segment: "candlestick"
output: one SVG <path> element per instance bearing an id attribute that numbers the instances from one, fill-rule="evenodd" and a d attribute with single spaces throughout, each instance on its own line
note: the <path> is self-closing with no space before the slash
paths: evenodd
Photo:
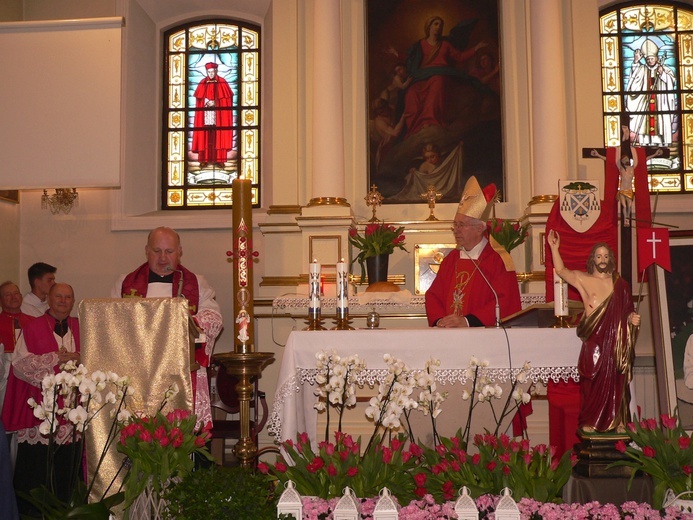
<path id="1" fill-rule="evenodd" d="M 337 302 L 337 316 L 342 318 L 344 313 L 348 310 L 348 273 L 347 266 L 342 257 L 341 261 L 336 264 L 336 280 Z"/>
<path id="2" fill-rule="evenodd" d="M 310 306 L 311 309 L 316 310 L 320 310 L 320 287 L 321 265 L 315 258 L 309 267 L 309 284 Z"/>
<path id="3" fill-rule="evenodd" d="M 568 295 L 567 284 L 563 279 L 559 277 L 554 268 L 554 312 L 556 316 L 569 316 L 568 303 Z"/>
<path id="4" fill-rule="evenodd" d="M 239 314 L 234 325 L 234 337 L 239 340 L 235 345 L 235 351 L 245 353 L 254 351 L 254 329 L 252 317 L 254 313 L 253 302 L 253 279 L 252 258 L 255 254 L 252 249 L 252 183 L 250 179 L 238 178 L 232 180 L 232 215 L 234 272 L 233 285 L 233 290 L 238 307 L 244 311 L 244 315 Z"/>

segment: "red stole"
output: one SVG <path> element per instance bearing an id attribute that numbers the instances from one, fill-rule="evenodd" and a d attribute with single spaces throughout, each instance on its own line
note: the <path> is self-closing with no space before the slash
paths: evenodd
<path id="1" fill-rule="evenodd" d="M 178 296 L 178 289 L 182 275 L 183 279 L 182 294 L 188 301 L 191 314 L 193 315 L 197 314 L 199 307 L 199 285 L 196 275 L 180 264 L 175 272 L 173 272 L 172 297 Z M 150 269 L 146 262 L 134 271 L 126 276 L 122 284 L 121 291 L 121 297 L 146 297 L 148 288 Z"/>
<path id="2" fill-rule="evenodd" d="M 12 368 L 9 375 L 5 399 L 5 405 L 2 412 L 2 421 L 7 431 L 15 431 L 36 426 L 42 422 L 34 417 L 32 408 L 27 404 L 27 400 L 32 397 L 38 402 L 42 402 L 41 388 L 30 384 L 16 377 Z M 59 351 L 59 345 L 54 335 L 55 319 L 47 313 L 42 316 L 29 321 L 23 328 L 23 333 L 28 350 L 31 354 L 40 355 Z M 80 352 L 80 341 L 79 322 L 77 318 L 68 317 L 68 326 L 74 338 L 76 351 Z M 55 373 L 60 372 L 57 364 L 54 368 Z"/>
<path id="3" fill-rule="evenodd" d="M 34 317 L 21 313 L 13 314 L 3 311 L 0 315 L 0 341 L 4 346 L 4 352 L 9 353 L 13 352 L 16 344 L 14 322 L 16 318 L 19 321 L 20 329 L 24 329 L 25 325 L 34 319 Z"/>

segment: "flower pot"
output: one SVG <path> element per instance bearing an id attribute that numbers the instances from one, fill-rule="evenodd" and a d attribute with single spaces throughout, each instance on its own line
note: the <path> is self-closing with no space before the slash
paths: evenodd
<path id="1" fill-rule="evenodd" d="M 366 258 L 366 268 L 369 285 L 378 282 L 387 282 L 388 270 L 389 254 L 382 254 L 375 256 Z"/>

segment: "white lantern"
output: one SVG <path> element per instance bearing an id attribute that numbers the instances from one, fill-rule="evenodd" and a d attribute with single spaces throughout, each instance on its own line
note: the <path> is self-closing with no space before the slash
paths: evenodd
<path id="1" fill-rule="evenodd" d="M 302 520 L 302 511 L 303 509 L 300 495 L 296 490 L 292 480 L 288 480 L 285 485 L 285 489 L 280 498 L 277 505 L 277 518 L 281 514 L 292 514 L 296 520 Z"/>
<path id="2" fill-rule="evenodd" d="M 384 487 L 380 493 L 380 497 L 374 509 L 373 516 L 373 520 L 398 520 L 398 506 L 387 487 Z"/>
<path id="3" fill-rule="evenodd" d="M 512 498 L 510 489 L 506 487 L 503 490 L 503 494 L 495 510 L 495 520 L 520 520 L 520 514 L 519 509 L 516 503 Z"/>
<path id="4" fill-rule="evenodd" d="M 479 513 L 474 500 L 469 494 L 469 489 L 464 485 L 459 492 L 460 495 L 455 504 L 455 511 L 459 520 L 479 520 Z"/>
<path id="5" fill-rule="evenodd" d="M 333 514 L 333 520 L 360 520 L 360 502 L 349 487 L 344 488 L 344 494 L 335 507 Z"/>

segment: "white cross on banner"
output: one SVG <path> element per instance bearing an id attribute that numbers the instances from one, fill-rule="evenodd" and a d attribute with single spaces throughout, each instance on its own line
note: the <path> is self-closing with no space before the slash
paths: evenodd
<path id="1" fill-rule="evenodd" d="M 669 242 L 669 232 L 667 228 L 638 228 L 637 232 L 638 258 L 638 272 L 640 273 L 650 265 L 654 263 L 671 272 L 671 262 Z"/>

